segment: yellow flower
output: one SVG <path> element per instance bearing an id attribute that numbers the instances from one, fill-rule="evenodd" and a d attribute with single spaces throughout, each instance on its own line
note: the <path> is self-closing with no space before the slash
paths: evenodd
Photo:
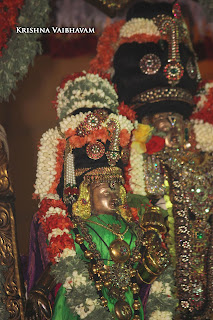
<path id="1" fill-rule="evenodd" d="M 148 125 L 140 124 L 138 124 L 138 128 L 137 129 L 133 131 L 133 141 L 132 146 L 138 153 L 142 153 L 146 152 L 146 142 L 153 129 L 153 128 Z"/>

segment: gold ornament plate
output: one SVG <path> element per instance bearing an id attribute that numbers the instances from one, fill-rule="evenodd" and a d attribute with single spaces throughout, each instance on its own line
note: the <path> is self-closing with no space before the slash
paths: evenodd
<path id="1" fill-rule="evenodd" d="M 116 302 L 114 309 L 116 316 L 119 320 L 130 320 L 132 316 L 132 312 L 130 306 L 127 302 L 120 300 Z"/>
<path id="2" fill-rule="evenodd" d="M 117 239 L 110 244 L 109 251 L 111 257 L 114 262 L 119 263 L 124 263 L 129 259 L 131 254 L 129 245 L 123 240 Z"/>

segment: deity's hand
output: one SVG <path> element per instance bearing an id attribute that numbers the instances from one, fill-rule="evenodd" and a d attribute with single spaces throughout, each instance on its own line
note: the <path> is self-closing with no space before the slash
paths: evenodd
<path id="1" fill-rule="evenodd" d="M 52 309 L 49 301 L 43 290 L 35 289 L 30 292 L 26 304 L 25 319 L 30 320 L 38 320 L 45 319 L 50 320 L 52 317 Z"/>
<path id="2" fill-rule="evenodd" d="M 143 282 L 148 283 L 152 283 L 165 269 L 170 263 L 170 257 L 168 252 L 164 244 L 160 238 L 160 234 L 154 230 L 148 230 L 144 235 L 145 237 L 146 249 L 145 249 L 142 261 L 138 268 L 138 273 L 139 279 Z"/>

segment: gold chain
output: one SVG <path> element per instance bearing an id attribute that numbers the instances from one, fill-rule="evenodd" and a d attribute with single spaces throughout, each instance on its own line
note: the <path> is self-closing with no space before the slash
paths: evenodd
<path id="1" fill-rule="evenodd" d="M 124 239 L 124 235 L 126 234 L 129 229 L 129 227 L 128 225 L 123 233 L 122 233 L 114 231 L 113 229 L 107 226 L 105 226 L 97 222 L 88 220 L 85 222 L 89 222 L 97 225 L 102 227 L 111 232 L 122 240 Z"/>

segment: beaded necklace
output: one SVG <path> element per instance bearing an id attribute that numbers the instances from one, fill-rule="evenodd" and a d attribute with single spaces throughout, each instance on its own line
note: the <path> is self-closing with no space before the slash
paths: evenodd
<path id="1" fill-rule="evenodd" d="M 135 244 L 135 248 L 131 252 L 128 244 L 122 239 L 129 229 L 128 225 L 123 233 L 117 232 L 110 227 L 97 222 L 88 221 L 100 226 L 116 235 L 118 237 L 109 245 L 109 252 L 114 264 L 110 267 L 104 264 L 99 251 L 97 250 L 96 245 L 93 241 L 92 237 L 89 233 L 86 223 L 80 217 L 75 217 L 74 220 L 75 225 L 73 230 L 75 234 L 75 242 L 78 243 L 86 258 L 90 260 L 90 273 L 95 283 L 95 286 L 102 302 L 103 306 L 107 307 L 108 303 L 107 299 L 103 295 L 102 290 L 105 286 L 109 295 L 117 300 L 114 307 L 114 311 L 117 319 L 129 320 L 131 319 L 136 320 L 140 319 L 140 313 L 141 305 L 138 294 L 140 289 L 136 280 L 136 271 L 133 267 L 133 265 L 141 260 L 141 255 L 140 250 L 142 246 L 142 230 L 138 227 Z M 135 314 L 132 314 L 132 310 L 129 304 L 125 300 L 125 292 L 127 292 L 130 286 L 133 296 L 134 302 L 132 306 Z M 86 241 L 89 245 L 89 251 L 83 242 Z"/>

